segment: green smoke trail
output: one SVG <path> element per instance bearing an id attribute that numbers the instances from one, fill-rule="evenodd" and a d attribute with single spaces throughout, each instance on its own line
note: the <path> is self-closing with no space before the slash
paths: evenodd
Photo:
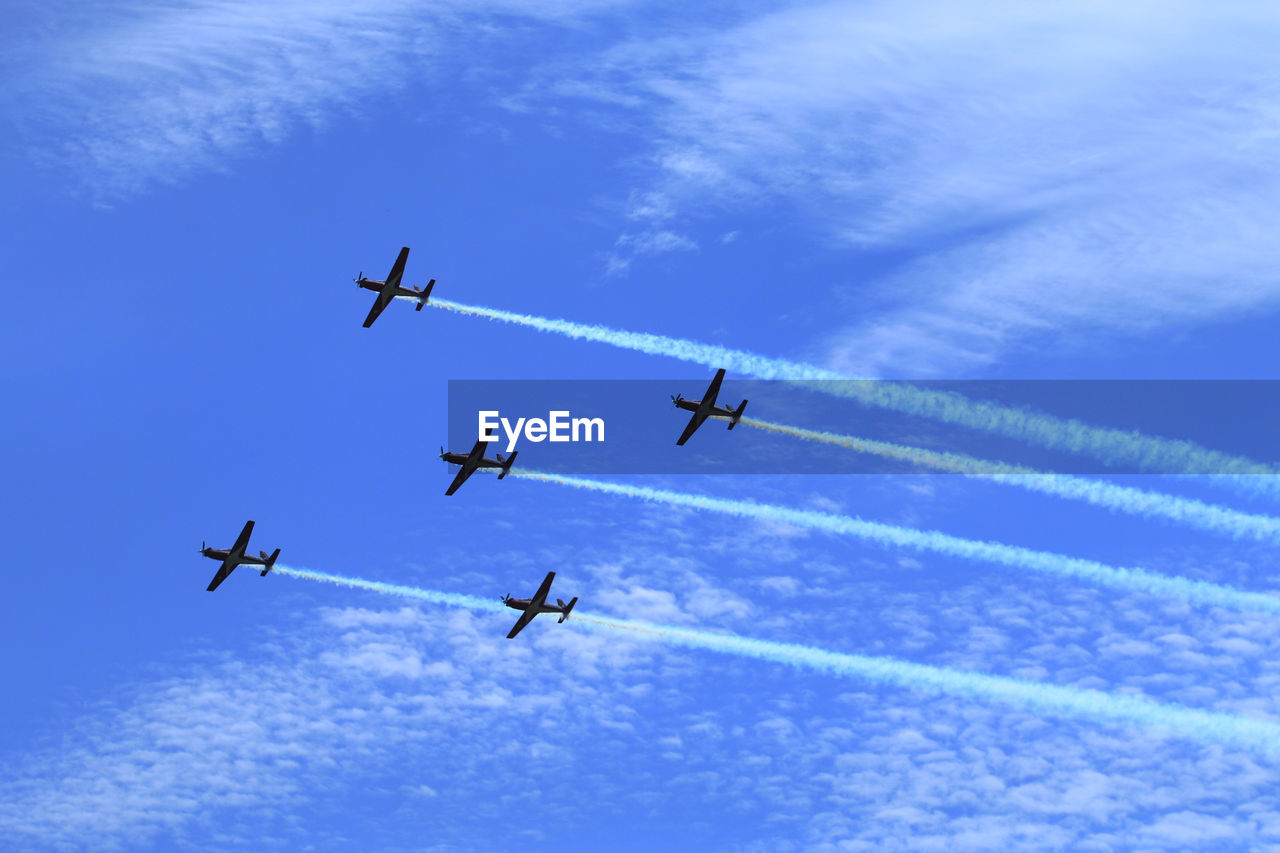
<path id="1" fill-rule="evenodd" d="M 813 647 L 575 612 L 567 624 L 647 638 L 672 645 L 782 664 L 796 668 L 931 694 L 954 696 L 1074 719 L 1123 724 L 1198 741 L 1246 748 L 1270 757 L 1280 755 L 1280 723 L 1199 709 L 1134 696 L 1111 694 L 1099 690 L 1055 685 L 911 662 L 889 657 L 840 653 Z M 500 602 L 468 595 L 436 591 L 277 565 L 274 572 L 288 576 L 319 581 L 432 603 L 485 611 L 504 610 Z"/>
<path id="2" fill-rule="evenodd" d="M 575 339 L 593 341 L 648 354 L 659 355 L 768 380 L 786 380 L 803 387 L 890 410 L 999 434 L 1051 449 L 1089 455 L 1104 462 L 1164 473 L 1232 475 L 1273 475 L 1280 472 L 1276 467 L 1201 447 L 1193 442 L 1142 435 L 1136 432 L 1088 425 L 1082 422 L 1003 405 L 969 399 L 957 393 L 925 389 L 895 382 L 855 379 L 817 366 L 689 340 L 505 311 L 433 298 L 429 304 L 449 311 L 522 326 Z M 1232 485 L 1280 493 L 1280 484 L 1272 477 L 1233 478 Z"/>
<path id="3" fill-rule="evenodd" d="M 1141 516 L 1161 518 L 1202 529 L 1226 534 L 1234 538 L 1280 543 L 1280 518 L 1243 512 L 1195 500 L 1070 475 L 1047 473 L 1016 465 L 870 439 L 802 428 L 744 417 L 742 424 L 803 439 L 847 448 L 854 451 L 905 461 L 934 469 L 1016 486 L 1049 495 L 1083 501 L 1094 505 Z"/>

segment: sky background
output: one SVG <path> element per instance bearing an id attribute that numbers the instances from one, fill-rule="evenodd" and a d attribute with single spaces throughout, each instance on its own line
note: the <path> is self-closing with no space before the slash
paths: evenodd
<path id="1" fill-rule="evenodd" d="M 3 356 L 6 579 L 0 616 L 0 846 L 29 850 L 863 850 L 1280 848 L 1279 759 L 1194 738 L 883 686 L 536 620 L 515 642 L 504 639 L 513 617 L 441 608 L 241 569 L 211 596 L 199 542 L 228 547 L 247 517 L 258 521 L 251 548 L 282 548 L 282 564 L 490 597 L 531 594 L 546 570 L 589 611 L 1120 693 L 1278 721 L 1280 625 L 1274 617 L 1206 607 L 796 528 L 640 503 L 526 480 L 477 478 L 446 499 L 449 379 L 645 379 L 696 395 L 709 369 L 397 302 L 368 330 L 359 326 L 374 296 L 350 283 L 356 272 L 383 278 L 401 245 L 412 246 L 405 279 L 446 299 L 733 346 L 863 376 L 932 379 L 1274 379 L 1280 286 L 1274 263 L 1280 195 L 1280 13 L 1262 3 L 847 3 L 815 4 L 264 2 L 173 2 L 161 4 L 9 3 L 0 14 L 0 193 Z M 1266 591 L 1280 587 L 1274 548 L 956 476 L 649 477 L 650 485 L 822 510 Z M 1117 480 L 1274 514 L 1275 502 L 1164 477 Z M 712 424 L 679 450 L 730 454 L 743 435 Z M 657 399 L 675 440 L 684 418 Z"/>

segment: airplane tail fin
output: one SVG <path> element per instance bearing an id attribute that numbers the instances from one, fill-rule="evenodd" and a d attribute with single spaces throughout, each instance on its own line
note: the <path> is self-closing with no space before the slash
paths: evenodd
<path id="1" fill-rule="evenodd" d="M 501 472 L 498 476 L 499 480 L 506 476 L 509 472 L 518 454 L 518 451 L 514 451 L 503 463 Z"/>
<path id="2" fill-rule="evenodd" d="M 264 576 L 273 568 L 276 561 L 282 550 L 278 548 L 268 557 L 263 551 L 259 553 L 267 560 L 259 576 Z"/>
<path id="3" fill-rule="evenodd" d="M 737 425 L 742 416 L 748 401 L 745 398 L 736 409 L 729 424 L 728 429 L 731 430 Z"/>
<path id="4" fill-rule="evenodd" d="M 576 596 L 571 599 L 566 607 L 561 600 L 560 604 L 565 607 L 557 623 L 563 623 L 569 616 L 578 599 Z"/>
<path id="5" fill-rule="evenodd" d="M 420 311 L 424 305 L 428 302 L 431 291 L 435 283 L 435 279 L 431 279 L 420 294 L 419 300 L 415 308 L 416 311 Z"/>

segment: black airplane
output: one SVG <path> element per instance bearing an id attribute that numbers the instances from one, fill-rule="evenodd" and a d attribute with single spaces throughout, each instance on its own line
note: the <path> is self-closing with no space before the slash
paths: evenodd
<path id="1" fill-rule="evenodd" d="M 546 604 L 546 599 L 555 576 L 555 571 L 548 573 L 532 599 L 515 599 L 507 595 L 501 599 L 506 606 L 524 611 L 507 636 L 508 639 L 514 638 L 538 613 L 561 613 L 558 623 L 564 623 L 579 598 L 574 597 L 566 604 L 562 599 L 557 599 L 557 605 Z"/>
<path id="2" fill-rule="evenodd" d="M 213 592 L 230 574 L 238 566 L 243 564 L 264 566 L 259 576 L 265 576 L 273 567 L 280 553 L 278 547 L 269 557 L 265 551 L 260 551 L 260 557 L 254 557 L 246 554 L 246 547 L 254 526 L 254 521 L 248 520 L 232 548 L 228 550 L 211 548 L 202 543 L 201 554 L 208 558 L 221 561 L 222 565 L 206 589 Z"/>
<path id="3" fill-rule="evenodd" d="M 400 286 L 410 247 L 403 247 L 385 281 L 381 281 L 366 279 L 361 272 L 354 280 L 360 288 L 376 291 L 378 295 L 363 324 L 364 328 L 370 327 L 380 314 L 395 297 L 400 296 L 418 299 L 415 310 L 420 311 L 428 300 L 436 279 L 431 279 L 424 289 Z"/>
<path id="4" fill-rule="evenodd" d="M 736 410 L 717 406 L 716 401 L 720 386 L 725 374 L 725 369 L 719 369 L 701 400 L 686 400 L 679 394 L 672 396 L 673 403 L 678 408 L 693 412 L 693 416 L 678 440 L 676 445 L 683 445 L 708 417 L 727 418 L 731 421 L 727 429 L 731 430 L 738 424 L 748 400 L 743 400 Z"/>
<path id="5" fill-rule="evenodd" d="M 451 495 L 479 468 L 500 468 L 501 472 L 497 478 L 501 479 L 506 476 L 518 455 L 518 451 L 513 452 L 505 461 L 500 453 L 496 454 L 496 459 L 491 460 L 483 457 L 488 443 L 480 439 L 468 454 L 446 452 L 441 448 L 440 458 L 448 463 L 461 465 L 461 469 L 446 491 L 445 495 Z"/>

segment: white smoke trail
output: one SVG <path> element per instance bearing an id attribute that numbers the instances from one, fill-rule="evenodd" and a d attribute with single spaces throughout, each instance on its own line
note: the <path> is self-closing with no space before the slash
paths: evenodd
<path id="1" fill-rule="evenodd" d="M 802 428 L 744 417 L 740 422 L 753 427 L 888 458 L 902 460 L 930 468 L 1011 485 L 1050 495 L 1083 501 L 1094 505 L 1141 516 L 1166 519 L 1202 529 L 1226 534 L 1234 538 L 1280 543 L 1280 518 L 1243 512 L 1195 500 L 1069 475 L 1040 472 L 1027 467 L 870 439 Z"/>
<path id="2" fill-rule="evenodd" d="M 803 387 L 896 411 L 999 434 L 1056 450 L 1090 455 L 1104 462 L 1164 473 L 1251 475 L 1280 474 L 1280 468 L 1201 447 L 1189 441 L 1153 437 L 1117 429 L 1090 426 L 1081 422 L 988 402 L 970 400 L 957 393 L 925 389 L 895 382 L 857 379 L 812 365 L 679 338 L 628 331 L 434 299 L 428 304 L 458 313 L 519 325 L 580 340 L 593 341 L 648 354 L 659 355 L 768 380 L 786 380 Z M 1274 478 L 1247 477 L 1233 485 L 1280 493 L 1280 483 Z"/>
<path id="3" fill-rule="evenodd" d="M 769 641 L 575 612 L 568 625 L 584 625 L 597 630 L 620 631 L 678 646 L 779 663 L 798 669 L 827 673 L 893 687 L 996 703 L 1024 710 L 1086 720 L 1125 724 L 1194 740 L 1247 748 L 1271 757 L 1280 755 L 1280 723 L 1199 709 L 1132 696 L 1111 694 L 1093 689 L 1062 686 L 910 662 L 889 657 L 839 653 L 806 645 Z M 276 573 L 429 602 L 477 610 L 501 610 L 503 605 L 490 599 L 372 581 L 277 565 Z"/>
<path id="4" fill-rule="evenodd" d="M 299 567 L 287 566 L 277 563 L 272 572 L 289 576 L 367 590 L 386 595 L 417 599 L 426 602 L 474 610 L 502 611 L 506 608 L 500 601 L 463 594 L 431 590 L 409 586 L 352 578 Z"/>
<path id="5" fill-rule="evenodd" d="M 1095 561 L 999 543 L 965 539 L 936 531 L 924 531 L 812 510 L 801 510 L 747 501 L 706 496 L 535 471 L 512 469 L 511 475 L 520 479 L 536 480 L 676 506 L 699 509 L 849 535 L 888 546 L 899 546 L 977 560 L 1149 594 L 1183 600 L 1200 605 L 1280 614 L 1280 598 L 1213 583 L 1166 575 L 1139 568 L 1116 567 Z"/>

